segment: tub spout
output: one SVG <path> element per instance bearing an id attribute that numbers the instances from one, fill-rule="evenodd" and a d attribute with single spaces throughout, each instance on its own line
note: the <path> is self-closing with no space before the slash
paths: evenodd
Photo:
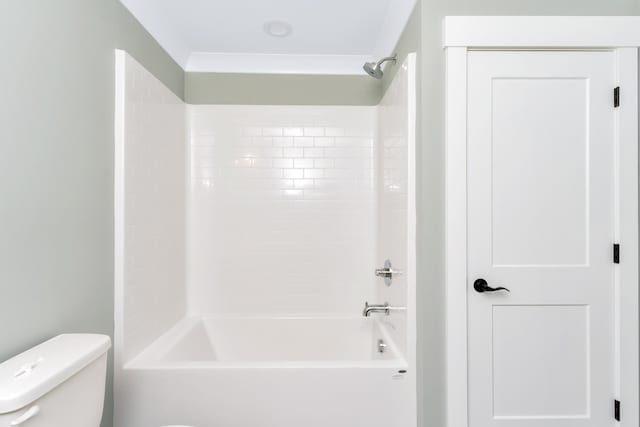
<path id="1" fill-rule="evenodd" d="M 369 317 L 373 313 L 383 313 L 388 316 L 392 311 L 403 311 L 407 309 L 404 307 L 393 307 L 389 305 L 386 301 L 384 304 L 369 304 L 367 301 L 363 310 L 363 317 Z"/>

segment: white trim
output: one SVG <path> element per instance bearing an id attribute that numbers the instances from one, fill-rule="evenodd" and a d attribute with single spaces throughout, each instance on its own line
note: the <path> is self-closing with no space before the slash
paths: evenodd
<path id="1" fill-rule="evenodd" d="M 123 330 L 122 319 L 122 307 L 124 284 L 124 202 L 125 184 L 124 173 L 125 111 L 126 91 L 125 84 L 126 62 L 126 52 L 122 50 L 115 50 L 115 109 L 114 132 L 114 279 L 115 283 L 114 290 L 114 348 L 116 359 L 121 356 Z"/>
<path id="2" fill-rule="evenodd" d="M 640 425 L 639 401 L 640 397 L 639 348 L 638 340 L 627 339 L 639 336 L 639 327 L 638 304 L 639 299 L 638 286 L 639 273 L 638 266 L 639 253 L 638 248 L 638 126 L 638 49 L 634 48 L 617 49 L 617 68 L 619 83 L 621 87 L 620 107 L 618 111 L 618 171 L 617 236 L 621 249 L 621 258 L 616 273 L 617 288 L 619 293 L 618 303 L 619 341 L 619 367 L 620 373 L 619 396 L 622 406 L 620 427 L 636 427 Z"/>
<path id="3" fill-rule="evenodd" d="M 547 48 L 558 47 L 589 47 L 593 48 L 604 47 L 616 48 L 640 46 L 640 16 L 605 17 L 601 16 L 582 17 L 558 16 L 449 16 L 444 18 L 444 47 L 543 47 Z"/>
<path id="4" fill-rule="evenodd" d="M 466 114 L 467 92 L 467 49 L 463 47 L 447 48 L 446 54 L 447 68 L 446 91 L 446 158 L 445 162 L 446 176 L 445 254 L 446 264 L 446 298 L 447 402 L 447 418 L 449 426 L 465 426 L 467 422 L 467 248 L 467 241 L 467 166 L 466 159 L 467 119 Z"/>
<path id="5" fill-rule="evenodd" d="M 417 207 L 416 154 L 417 137 L 416 132 L 417 108 L 417 53 L 409 53 L 405 62 L 408 68 L 408 79 L 407 83 L 408 97 L 408 124 L 407 155 L 408 159 L 407 170 L 407 190 L 408 194 L 407 203 L 407 304 L 408 311 L 407 316 L 408 344 L 408 357 L 409 365 L 414 373 L 413 377 L 415 387 L 417 379 L 417 310 L 416 298 L 417 288 Z M 412 397 L 413 412 L 410 426 L 417 426 L 417 394 L 413 392 Z"/>
<path id="6" fill-rule="evenodd" d="M 125 142 L 126 67 L 126 52 L 122 50 L 115 50 L 115 107 L 114 130 L 114 241 L 114 328 L 114 383 L 117 388 L 120 382 L 120 367 L 123 361 L 124 329 L 124 290 L 125 282 L 124 278 L 125 236 L 125 178 L 124 174 Z M 114 405 L 114 413 L 117 405 L 117 400 Z"/>
<path id="7" fill-rule="evenodd" d="M 616 48 L 618 77 L 621 88 L 621 105 L 618 110 L 617 141 L 618 184 L 616 233 L 621 245 L 621 262 L 616 271 L 617 297 L 617 313 L 619 325 L 617 352 L 619 378 L 618 391 L 622 406 L 621 427 L 637 427 L 640 423 L 639 403 L 640 393 L 639 306 L 639 291 L 638 182 L 638 48 L 640 44 L 640 17 L 611 18 L 529 17 L 447 17 L 445 35 L 447 66 L 446 97 L 446 267 L 447 315 L 447 427 L 468 427 L 467 398 L 467 239 L 467 160 L 466 155 L 467 133 L 467 59 L 468 47 L 496 48 L 531 47 L 552 49 L 562 47 L 571 49 L 607 47 Z M 605 23 L 608 30 L 601 28 Z"/>
<path id="8" fill-rule="evenodd" d="M 189 72 L 245 73 L 295 74 L 346 75 L 365 75 L 362 69 L 363 63 L 373 61 L 373 57 L 369 55 L 301 55 L 279 54 L 225 53 L 194 52 L 189 56 L 185 70 Z"/>

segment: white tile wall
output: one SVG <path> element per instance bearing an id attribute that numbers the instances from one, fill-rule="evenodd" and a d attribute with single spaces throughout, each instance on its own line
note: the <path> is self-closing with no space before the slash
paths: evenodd
<path id="1" fill-rule="evenodd" d="M 364 302 L 389 302 L 395 305 L 407 304 L 407 282 L 401 275 L 389 289 L 372 273 L 388 257 L 402 270 L 407 262 L 408 157 L 407 76 L 401 72 L 379 107 L 283 106 L 186 106 L 132 59 L 127 58 L 125 150 L 125 290 L 123 296 L 125 362 L 186 314 L 279 315 L 312 315 L 319 314 L 360 315 Z M 405 325 L 398 319 L 396 330 L 400 336 L 405 335 Z"/>
<path id="2" fill-rule="evenodd" d="M 123 327 L 123 362 L 127 361 L 184 316 L 186 308 L 185 256 L 186 182 L 186 115 L 184 103 L 131 57 L 125 54 L 124 145 L 124 163 L 116 167 L 124 173 L 124 281 L 121 301 L 115 304 L 122 304 Z"/>
<path id="3" fill-rule="evenodd" d="M 376 153 L 374 143 L 375 107 L 190 106 L 190 187 L 188 244 L 189 256 L 189 309 L 194 313 L 239 314 L 309 314 L 320 313 L 359 314 L 365 300 L 373 298 L 374 288 L 371 280 L 375 253 L 375 188 L 374 169 Z"/>

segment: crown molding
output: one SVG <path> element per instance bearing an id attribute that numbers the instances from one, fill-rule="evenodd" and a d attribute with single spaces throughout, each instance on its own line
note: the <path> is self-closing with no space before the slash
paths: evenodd
<path id="1" fill-rule="evenodd" d="M 640 46 L 640 16 L 449 16 L 444 18 L 444 47 L 512 47 L 517 48 L 552 47 L 595 48 L 636 47 Z"/>
<path id="2" fill-rule="evenodd" d="M 194 52 L 190 55 L 185 68 L 187 72 L 245 73 L 288 74 L 352 75 L 363 74 L 362 67 L 364 63 L 372 60 L 371 55 L 316 55 L 229 53 Z"/>

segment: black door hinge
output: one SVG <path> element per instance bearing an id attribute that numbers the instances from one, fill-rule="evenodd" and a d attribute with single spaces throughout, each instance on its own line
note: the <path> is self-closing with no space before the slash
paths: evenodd
<path id="1" fill-rule="evenodd" d="M 618 243 L 614 243 L 613 248 L 613 261 L 615 264 L 619 264 L 620 262 L 620 246 Z"/>
<path id="2" fill-rule="evenodd" d="M 615 88 L 614 89 L 614 107 L 616 108 L 620 106 L 620 88 L 619 86 Z"/>
<path id="3" fill-rule="evenodd" d="M 614 417 L 616 421 L 620 421 L 620 401 L 618 400 L 614 400 Z"/>

